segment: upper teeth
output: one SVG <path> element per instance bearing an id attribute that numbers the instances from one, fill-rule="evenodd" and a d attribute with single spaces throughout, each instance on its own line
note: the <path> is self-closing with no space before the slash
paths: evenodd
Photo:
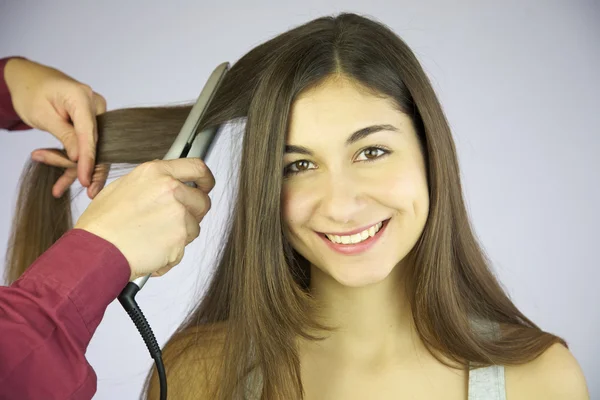
<path id="1" fill-rule="evenodd" d="M 326 234 L 328 239 L 335 243 L 350 244 L 355 244 L 363 241 L 370 237 L 374 236 L 381 228 L 383 223 L 380 222 L 359 233 L 352 235 L 347 235 L 343 236 Z"/>

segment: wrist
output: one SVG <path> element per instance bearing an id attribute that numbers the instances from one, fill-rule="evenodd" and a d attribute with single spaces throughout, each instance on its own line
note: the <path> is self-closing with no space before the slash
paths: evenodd
<path id="1" fill-rule="evenodd" d="M 85 223 L 77 222 L 73 227 L 74 230 L 79 230 L 84 231 L 108 242 L 118 250 L 123 256 L 127 261 L 129 269 L 130 275 L 130 280 L 140 277 L 145 275 L 137 274 L 132 267 L 132 260 L 128 256 L 126 251 L 118 242 L 114 240 L 114 235 L 107 234 L 101 227 L 92 223 Z"/>
<path id="2" fill-rule="evenodd" d="M 8 59 L 5 65 L 3 78 L 12 97 L 17 88 L 19 84 L 18 72 L 23 66 L 26 61 L 23 57 L 12 57 Z"/>
<path id="3" fill-rule="evenodd" d="M 17 117 L 22 121 L 30 126 L 32 126 L 30 121 L 25 118 L 23 114 L 23 106 L 22 101 L 24 94 L 31 90 L 31 84 L 27 80 L 27 74 L 24 74 L 24 70 L 26 70 L 30 61 L 20 57 L 11 57 L 6 63 L 4 69 L 4 81 L 9 94 L 12 107 Z"/>

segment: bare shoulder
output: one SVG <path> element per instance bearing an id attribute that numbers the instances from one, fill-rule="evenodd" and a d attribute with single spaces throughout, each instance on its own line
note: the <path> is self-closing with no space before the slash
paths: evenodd
<path id="1" fill-rule="evenodd" d="M 556 400 L 589 400 L 590 398 L 583 372 L 578 362 L 569 350 L 561 344 L 554 344 L 536 359 L 526 364 L 515 366 L 509 366 L 505 367 L 507 396 L 507 400 L 535 399 Z"/>
<path id="2" fill-rule="evenodd" d="M 224 342 L 225 325 L 220 323 L 191 328 L 173 336 L 164 347 L 162 351 L 167 379 L 169 398 L 180 399 L 213 399 L 219 372 L 222 350 L 222 346 Z M 159 399 L 160 387 L 156 367 L 153 368 L 148 390 L 148 400 Z"/>

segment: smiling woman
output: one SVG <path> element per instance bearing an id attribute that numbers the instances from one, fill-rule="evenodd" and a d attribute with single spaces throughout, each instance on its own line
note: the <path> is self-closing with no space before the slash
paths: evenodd
<path id="1" fill-rule="evenodd" d="M 424 71 L 408 46 L 383 24 L 351 13 L 309 21 L 256 47 L 232 66 L 201 124 L 202 129 L 246 117 L 239 183 L 228 232 L 210 287 L 192 314 L 168 342 L 163 353 L 172 398 L 233 399 L 255 397 L 265 399 L 506 399 L 584 399 L 588 397 L 582 372 L 562 339 L 542 330 L 517 309 L 498 283 L 472 231 L 464 203 L 455 146 L 446 118 Z M 104 162 L 139 162 L 163 156 L 190 108 L 149 108 L 113 111 L 99 117 L 99 161 Z M 158 383 L 155 371 L 149 380 L 148 398 L 158 398 Z M 156 145 L 141 152 L 140 142 Z"/>
<path id="2" fill-rule="evenodd" d="M 428 216 L 429 200 L 425 159 L 419 136 L 410 117 L 388 98 L 370 94 L 366 87 L 362 88 L 340 72 L 297 97 L 292 109 L 284 163 L 286 172 L 282 190 L 285 228 L 289 242 L 311 265 L 311 292 L 322 284 L 319 273 L 315 274 L 316 269 L 338 282 L 342 291 L 349 287 L 362 287 L 379 282 L 407 268 L 396 264 L 405 259 L 422 234 Z M 397 308 L 402 297 L 394 296 L 398 300 L 388 305 Z M 330 286 L 325 292 L 330 293 L 336 288 Z M 398 288 L 387 287 L 397 293 Z M 399 281 L 395 275 L 391 280 Z"/>

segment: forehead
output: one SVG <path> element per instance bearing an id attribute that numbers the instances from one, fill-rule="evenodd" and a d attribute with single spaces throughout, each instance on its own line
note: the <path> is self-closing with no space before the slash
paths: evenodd
<path id="1" fill-rule="evenodd" d="M 398 126 L 405 120 L 406 116 L 399 111 L 393 100 L 378 95 L 354 82 L 342 77 L 329 78 L 319 85 L 304 92 L 293 103 L 290 115 L 290 122 L 288 136 L 288 141 L 292 142 L 312 137 L 317 137 L 325 133 L 329 135 L 338 133 L 345 136 L 366 126 L 386 123 Z"/>

